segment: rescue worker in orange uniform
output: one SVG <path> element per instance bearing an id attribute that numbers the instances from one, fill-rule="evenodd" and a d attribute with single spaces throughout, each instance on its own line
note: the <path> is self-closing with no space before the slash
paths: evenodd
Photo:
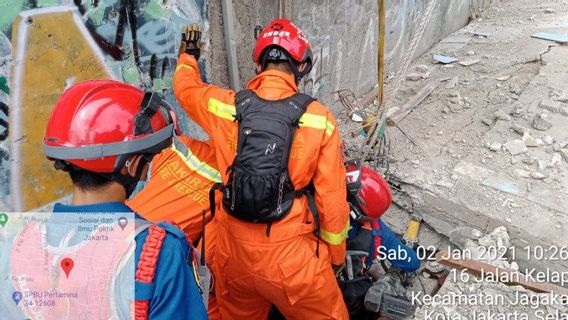
<path id="1" fill-rule="evenodd" d="M 214 278 L 215 274 L 213 263 L 217 230 L 217 224 L 210 211 L 209 191 L 215 183 L 221 182 L 221 176 L 216 166 L 214 149 L 210 141 L 203 142 L 184 136 L 174 136 L 172 145 L 153 157 L 143 189 L 126 202 L 128 206 L 150 221 L 155 222 L 169 221 L 173 223 L 185 232 L 188 238 L 195 244 L 199 243 L 198 251 L 205 254 L 206 263 Z M 207 307 L 208 316 L 210 320 L 220 319 L 214 292 L 214 288 L 210 288 L 210 294 Z M 204 251 L 200 249 L 205 244 Z"/>
<path id="2" fill-rule="evenodd" d="M 170 220 L 182 229 L 193 242 L 197 243 L 201 238 L 203 230 L 203 211 L 206 211 L 205 222 L 209 223 L 212 219 L 209 209 L 209 191 L 214 184 L 221 181 L 221 176 L 216 168 L 214 150 L 209 141 L 203 142 L 183 136 L 176 136 L 173 140 L 172 146 L 164 150 L 153 158 L 144 188 L 126 203 L 137 212 L 149 220 L 157 222 Z"/>
<path id="3" fill-rule="evenodd" d="M 194 244 L 199 243 L 199 251 L 205 253 L 206 263 L 215 278 L 213 262 L 218 225 L 210 213 L 209 191 L 215 183 L 221 182 L 221 176 L 216 167 L 215 151 L 210 141 L 204 142 L 180 135 L 174 136 L 172 145 L 153 157 L 143 189 L 126 202 L 128 206 L 148 220 L 155 222 L 170 221 L 182 229 Z M 213 287 L 211 288 L 207 308 L 209 320 L 220 319 Z M 200 250 L 202 245 L 205 245 L 204 251 Z M 205 232 L 203 226 L 205 222 Z M 201 237 L 205 233 L 205 238 Z"/>
<path id="4" fill-rule="evenodd" d="M 266 319 L 272 305 L 276 306 L 287 319 L 348 319 L 347 311 L 332 267 L 343 265 L 345 257 L 345 241 L 349 226 L 349 209 L 346 200 L 345 170 L 340 145 L 340 138 L 335 119 L 331 112 L 317 101 L 312 101 L 298 120 L 287 164 L 289 176 L 295 190 L 301 190 L 313 184 L 317 215 L 311 210 L 307 195 L 292 198 L 291 208 L 282 219 L 269 223 L 252 223 L 232 216 L 224 204 L 216 215 L 219 225 L 214 264 L 217 271 L 216 292 L 222 319 Z M 236 92 L 203 83 L 198 67 L 200 31 L 195 25 L 185 29 L 179 61 L 174 78 L 174 92 L 181 105 L 195 121 L 206 130 L 214 143 L 218 168 L 226 188 L 237 149 L 239 126 L 237 121 Z M 300 30 L 287 19 L 272 21 L 261 33 L 253 55 L 258 75 L 247 84 L 255 101 L 265 101 L 268 109 L 274 103 L 289 102 L 298 92 L 298 82 L 311 70 L 312 58 L 310 46 Z M 274 146 L 268 145 L 265 154 L 273 153 Z M 319 229 L 319 236 L 314 234 Z"/>

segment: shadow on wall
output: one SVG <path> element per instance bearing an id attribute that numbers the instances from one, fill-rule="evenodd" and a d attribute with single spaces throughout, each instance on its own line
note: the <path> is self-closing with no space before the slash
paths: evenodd
<path id="1" fill-rule="evenodd" d="M 63 174 L 57 173 L 43 156 L 41 150 L 44 129 L 53 106 L 64 89 L 74 83 L 93 78 L 111 78 L 124 81 L 144 89 L 152 88 L 164 93 L 169 101 L 177 108 L 171 88 L 171 80 L 175 67 L 181 27 L 186 23 L 200 22 L 208 31 L 208 0 L 14 0 L 0 3 L 0 211 L 4 203 L 9 202 L 9 209 L 16 211 L 32 210 L 57 200 L 69 191 L 65 186 L 69 184 Z M 189 131 L 186 114 L 180 112 L 180 121 L 185 132 Z"/>

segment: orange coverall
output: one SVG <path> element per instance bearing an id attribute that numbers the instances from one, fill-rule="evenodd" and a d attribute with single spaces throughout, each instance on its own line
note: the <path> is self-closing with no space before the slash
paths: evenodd
<path id="1" fill-rule="evenodd" d="M 340 146 L 340 139 L 335 120 L 330 111 L 318 102 L 312 102 L 300 120 L 300 127 L 296 130 L 290 156 L 289 167 L 291 179 L 296 189 L 303 188 L 313 181 L 315 188 L 315 198 L 321 221 L 321 240 L 319 258 L 315 256 L 316 238 L 313 234 L 316 227 L 305 197 L 296 199 L 292 208 L 286 218 L 272 224 L 270 235 L 266 235 L 266 224 L 253 224 L 233 218 L 222 209 L 216 217 L 219 227 L 214 264 L 218 272 L 216 291 L 222 319 L 265 319 L 273 303 L 287 319 L 348 319 L 347 311 L 331 265 L 341 265 L 345 258 L 345 240 L 349 225 L 349 211 L 346 199 L 345 171 Z M 235 92 L 206 84 L 201 79 L 197 62 L 193 56 L 181 54 L 174 78 L 174 92 L 181 105 L 198 124 L 204 128 L 213 140 L 219 169 L 224 183 L 228 180 L 227 169 L 232 163 L 236 153 L 238 125 L 234 120 L 235 110 Z M 247 87 L 266 100 L 284 99 L 296 93 L 298 89 L 292 76 L 281 71 L 265 71 L 250 81 Z"/>
<path id="2" fill-rule="evenodd" d="M 221 176 L 217 169 L 214 150 L 210 141 L 203 142 L 182 136 L 174 138 L 172 146 L 153 157 L 150 170 L 150 176 L 145 187 L 131 200 L 127 202 L 128 206 L 147 219 L 154 222 L 172 221 L 180 227 L 195 244 L 202 237 L 203 221 L 202 211 L 206 210 L 206 259 L 212 273 L 215 274 L 213 263 L 218 225 L 210 213 L 209 191 L 214 183 L 221 182 Z M 211 295 L 209 299 L 208 313 L 210 319 L 218 319 L 219 315 L 215 297 Z"/>

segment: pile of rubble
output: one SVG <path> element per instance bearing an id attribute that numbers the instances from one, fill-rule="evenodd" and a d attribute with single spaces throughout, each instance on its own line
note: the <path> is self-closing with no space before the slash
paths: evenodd
<path id="1" fill-rule="evenodd" d="M 451 270 L 443 285 L 435 296 L 413 293 L 413 301 L 422 305 L 415 313 L 415 319 L 460 319 L 464 320 L 503 319 L 527 320 L 538 319 L 546 319 L 563 320 L 568 319 L 568 296 L 564 297 L 560 295 L 545 293 L 538 294 L 519 286 L 510 287 L 493 279 L 487 279 L 482 276 L 476 277 L 466 272 Z M 507 230 L 503 227 L 499 227 L 489 234 L 481 237 L 481 232 L 470 229 L 467 237 L 463 231 L 458 233 L 469 238 L 461 238 L 460 243 L 463 247 L 463 253 L 467 252 L 473 260 L 481 261 L 506 270 L 518 271 L 519 267 L 509 254 L 510 240 Z"/>
<path id="2" fill-rule="evenodd" d="M 487 232 L 502 224 L 508 228 L 512 246 L 568 246 L 568 212 L 568 83 L 565 78 L 568 73 L 568 46 L 542 39 L 536 34 L 565 34 L 563 26 L 568 9 L 563 0 L 550 0 L 545 5 L 526 0 L 504 2 L 489 9 L 467 26 L 444 39 L 416 61 L 405 74 L 396 95 L 388 95 L 398 82 L 387 78 L 387 106 L 401 109 L 410 108 L 387 129 L 390 151 L 379 159 L 393 187 L 396 209 L 384 218 L 399 233 L 403 234 L 409 214 L 420 214 L 430 230 L 450 239 L 453 231 L 463 228 L 474 228 Z M 375 111 L 376 107 L 363 98 L 340 117 L 346 148 L 354 157 L 362 156 L 371 146 L 366 144 L 365 119 Z M 568 272 L 568 261 L 547 261 L 547 267 Z M 519 262 L 537 268 L 539 263 L 519 256 Z"/>

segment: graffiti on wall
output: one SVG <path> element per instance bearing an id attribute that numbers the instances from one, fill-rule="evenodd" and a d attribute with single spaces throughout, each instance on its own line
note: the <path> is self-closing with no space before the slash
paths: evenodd
<path id="1" fill-rule="evenodd" d="M 0 186 L 0 209 L 8 203 L 11 210 L 29 210 L 40 207 L 56 200 L 68 192 L 66 178 L 53 170 L 50 163 L 40 153 L 45 125 L 56 100 L 66 87 L 83 80 L 97 78 L 111 78 L 127 82 L 144 89 L 152 88 L 163 92 L 170 102 L 175 102 L 171 89 L 171 80 L 175 67 L 181 27 L 186 23 L 201 22 L 207 30 L 207 0 L 15 0 L 0 4 Z"/>

